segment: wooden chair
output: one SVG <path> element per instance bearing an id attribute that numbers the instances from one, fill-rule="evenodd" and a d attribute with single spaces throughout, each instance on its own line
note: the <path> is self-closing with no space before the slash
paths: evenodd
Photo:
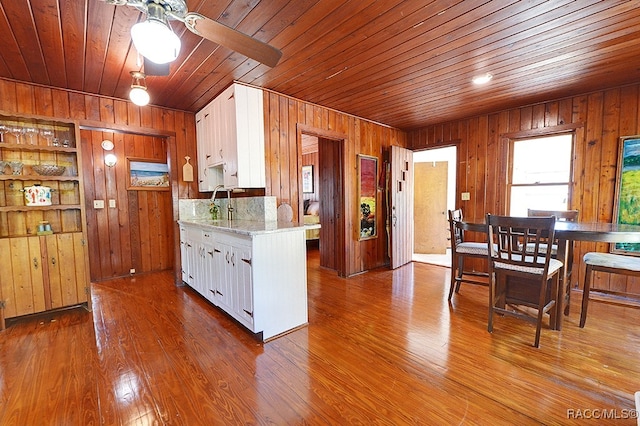
<path id="1" fill-rule="evenodd" d="M 585 324 L 586 320 L 589 297 L 591 283 L 593 275 L 596 271 L 617 274 L 621 274 L 631 276 L 640 276 L 640 258 L 636 257 L 609 253 L 589 252 L 582 257 L 586 266 L 585 276 L 583 289 L 581 313 L 579 326 L 583 328 Z"/>
<path id="2" fill-rule="evenodd" d="M 549 324 L 552 329 L 555 325 L 555 309 L 560 271 L 563 265 L 561 261 L 552 258 L 550 250 L 542 250 L 539 246 L 553 240 L 554 234 L 555 217 L 521 217 L 499 216 L 487 214 L 488 234 L 489 270 L 490 278 L 488 331 L 493 332 L 493 317 L 495 312 L 525 319 L 536 323 L 535 347 L 539 347 L 540 333 L 544 314 L 549 313 Z M 522 308 L 522 306 L 535 309 L 537 313 L 535 319 Z M 526 250 L 528 244 L 532 244 L 533 251 Z"/>
<path id="3" fill-rule="evenodd" d="M 528 209 L 528 216 L 531 217 L 555 216 L 557 221 L 577 222 L 579 217 L 579 210 L 542 210 Z M 571 289 L 571 280 L 574 251 L 573 242 L 569 242 L 566 259 L 561 259 L 567 270 L 566 276 L 568 281 L 565 283 L 564 294 L 565 299 L 564 303 L 565 309 L 564 314 L 569 316 L 569 312 Z M 556 259 L 557 249 L 557 244 L 552 244 L 552 256 Z M 544 245 L 545 249 L 548 246 Z"/>
<path id="4" fill-rule="evenodd" d="M 486 259 L 488 254 L 486 243 L 482 242 L 465 242 L 465 235 L 466 227 L 463 221 L 463 214 L 461 209 L 447 211 L 450 229 L 452 263 L 451 274 L 450 289 L 448 298 L 449 302 L 452 298 L 454 290 L 458 294 L 461 282 L 486 285 L 488 283 L 481 281 L 464 277 L 466 276 L 483 276 L 487 278 L 488 274 L 483 272 L 464 272 L 464 259 L 469 258 Z"/>

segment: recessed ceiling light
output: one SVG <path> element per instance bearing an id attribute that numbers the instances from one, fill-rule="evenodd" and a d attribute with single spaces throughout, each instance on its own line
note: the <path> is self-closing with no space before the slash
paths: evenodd
<path id="1" fill-rule="evenodd" d="M 488 83 L 493 77 L 492 73 L 487 73 L 485 74 L 473 77 L 472 82 L 475 84 L 480 85 Z"/>

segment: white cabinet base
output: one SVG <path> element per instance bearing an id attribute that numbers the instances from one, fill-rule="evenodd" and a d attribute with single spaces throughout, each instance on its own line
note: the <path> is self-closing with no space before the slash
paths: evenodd
<path id="1" fill-rule="evenodd" d="M 184 247 L 200 247 L 204 253 L 202 262 L 193 262 L 193 258 L 197 258 L 197 252 L 188 259 L 183 259 L 183 264 L 191 261 L 189 275 L 195 278 L 189 285 L 264 341 L 270 340 L 308 324 L 306 256 L 305 227 L 292 228 L 277 232 L 239 233 L 212 226 L 189 225 L 181 221 L 181 237 L 185 236 Z M 190 236 L 208 235 L 212 242 L 205 247 L 202 240 L 191 241 Z M 209 259 L 208 253 L 213 247 L 213 258 Z M 185 249 L 185 254 L 191 254 Z"/>

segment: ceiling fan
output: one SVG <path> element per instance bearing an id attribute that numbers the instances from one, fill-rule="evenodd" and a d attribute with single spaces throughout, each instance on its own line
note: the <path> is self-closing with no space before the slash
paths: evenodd
<path id="1" fill-rule="evenodd" d="M 177 58 L 180 48 L 180 40 L 170 27 L 168 20 L 176 20 L 182 22 L 192 32 L 218 44 L 226 47 L 271 67 L 276 66 L 282 55 L 281 50 L 195 12 L 188 12 L 185 0 L 105 0 L 107 4 L 132 6 L 147 15 L 147 19 L 134 25 L 131 31 L 134 44 L 141 55 L 157 64 L 166 64 Z"/>

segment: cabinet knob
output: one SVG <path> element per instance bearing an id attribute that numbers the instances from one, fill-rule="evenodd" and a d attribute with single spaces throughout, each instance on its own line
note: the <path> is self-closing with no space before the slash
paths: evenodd
<path id="1" fill-rule="evenodd" d="M 38 261 L 37 257 L 34 257 L 33 260 L 34 269 L 38 269 Z"/>

